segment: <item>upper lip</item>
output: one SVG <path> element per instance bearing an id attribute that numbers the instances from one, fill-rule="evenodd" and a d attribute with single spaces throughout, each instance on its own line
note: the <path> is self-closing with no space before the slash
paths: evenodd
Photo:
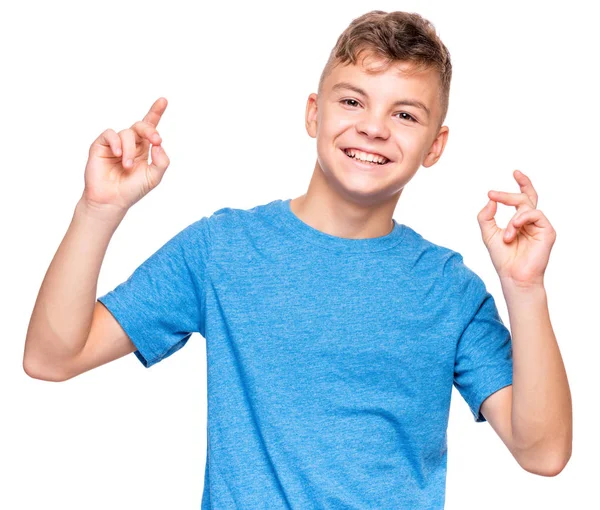
<path id="1" fill-rule="evenodd" d="M 370 153 L 379 156 L 386 158 L 389 161 L 393 161 L 389 157 L 383 154 L 378 152 L 375 150 L 363 147 L 355 146 L 348 146 L 341 149 L 344 151 L 349 149 L 353 149 L 361 151 L 366 153 Z"/>

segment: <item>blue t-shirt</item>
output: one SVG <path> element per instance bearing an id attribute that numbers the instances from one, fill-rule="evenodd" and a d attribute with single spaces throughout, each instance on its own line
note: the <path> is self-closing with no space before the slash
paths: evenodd
<path id="1" fill-rule="evenodd" d="M 440 509 L 444 508 L 447 458 L 447 429 L 453 384 L 467 402 L 476 422 L 484 422 L 479 407 L 489 395 L 512 383 L 512 340 L 483 281 L 464 264 L 461 254 L 428 241 L 412 229 L 395 221 L 390 234 L 365 240 L 336 237 L 310 227 L 291 211 L 288 198 L 247 209 L 222 208 L 184 228 L 137 268 L 127 280 L 100 298 L 139 349 L 134 354 L 148 368 L 182 348 L 195 331 L 206 340 L 207 372 L 207 449 L 202 509 L 232 510 L 303 509 Z"/>

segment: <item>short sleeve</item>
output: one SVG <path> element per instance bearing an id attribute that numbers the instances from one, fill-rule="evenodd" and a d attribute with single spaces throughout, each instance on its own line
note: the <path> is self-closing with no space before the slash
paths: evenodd
<path id="1" fill-rule="evenodd" d="M 512 384 L 513 371 L 511 334 L 500 318 L 494 298 L 486 289 L 484 282 L 462 263 L 462 256 L 460 262 L 466 270 L 469 280 L 464 287 L 463 302 L 467 310 L 471 310 L 467 316 L 466 325 L 458 341 L 454 369 L 454 385 L 468 404 L 476 422 L 487 422 L 480 410 L 483 401 L 497 391 Z"/>
<path id="2" fill-rule="evenodd" d="M 128 279 L 109 292 L 98 299 L 112 314 L 127 334 L 137 349 L 135 354 L 142 364 L 148 368 L 171 355 L 183 347 L 195 331 L 205 336 L 204 328 L 205 306 L 205 283 L 210 244 L 208 225 L 209 218 L 203 217 L 178 233 L 142 263 L 131 275 Z"/>

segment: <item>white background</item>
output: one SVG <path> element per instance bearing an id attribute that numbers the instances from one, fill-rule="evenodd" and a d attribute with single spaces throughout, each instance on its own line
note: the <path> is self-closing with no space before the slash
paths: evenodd
<path id="1" fill-rule="evenodd" d="M 447 509 L 599 508 L 597 389 L 599 279 L 597 241 L 599 79 L 596 68 L 599 47 L 591 2 L 519 3 L 362 1 L 300 3 L 232 2 L 192 7 L 188 2 L 21 2 L 3 10 L 0 20 L 2 71 L 2 144 L 1 218 L 4 241 L 1 255 L 3 348 L 1 360 L 3 428 L 0 447 L 3 476 L 0 507 L 14 509 L 199 509 L 202 492 L 206 446 L 206 366 L 204 338 L 195 333 L 184 349 L 148 370 L 132 354 L 60 384 L 31 379 L 22 370 L 22 354 L 29 319 L 44 275 L 68 227 L 81 192 L 89 145 L 108 126 L 118 132 L 142 118 L 155 99 L 164 95 L 170 103 L 158 128 L 172 162 L 160 185 L 131 209 L 111 240 L 99 278 L 98 296 L 124 281 L 138 265 L 184 227 L 223 206 L 248 208 L 279 198 L 293 198 L 306 191 L 316 157 L 316 145 L 303 128 L 306 99 L 316 89 L 320 72 L 337 38 L 353 18 L 373 9 L 416 11 L 433 22 L 452 56 L 454 72 L 448 117 L 449 139 L 443 158 L 431 168 L 421 168 L 402 195 L 393 217 L 429 240 L 462 253 L 468 266 L 480 275 L 495 298 L 505 325 L 509 320 L 498 278 L 482 240 L 476 216 L 486 203 L 488 190 L 520 191 L 511 173 L 518 168 L 530 177 L 540 196 L 538 205 L 558 232 L 545 279 L 552 322 L 568 373 L 574 406 L 573 456 L 561 475 L 547 479 L 521 469 L 488 423 L 475 423 L 465 402 L 454 388 L 448 434 Z M 515 210 L 499 204 L 497 223 L 504 227 Z"/>

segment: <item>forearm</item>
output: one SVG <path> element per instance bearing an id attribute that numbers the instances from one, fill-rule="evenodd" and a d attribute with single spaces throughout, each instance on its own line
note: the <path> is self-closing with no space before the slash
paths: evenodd
<path id="1" fill-rule="evenodd" d="M 47 271 L 37 297 L 28 327 L 24 351 L 23 366 L 27 373 L 34 377 L 39 377 L 59 367 L 61 361 L 80 351 L 85 343 L 90 329 L 96 299 L 97 283 L 101 267 L 110 239 L 123 218 L 124 214 L 91 209 L 81 199 L 77 204 L 69 227 Z"/>
<path id="2" fill-rule="evenodd" d="M 558 463 L 566 462 L 570 456 L 572 440 L 572 406 L 569 386 L 565 369 L 557 342 L 550 321 L 546 292 L 543 286 L 524 288 L 503 281 L 503 290 L 508 308 L 512 338 L 513 358 L 513 381 L 512 428 L 513 442 L 518 451 L 522 452 L 524 462 L 530 465 L 542 465 L 549 462 Z"/>

